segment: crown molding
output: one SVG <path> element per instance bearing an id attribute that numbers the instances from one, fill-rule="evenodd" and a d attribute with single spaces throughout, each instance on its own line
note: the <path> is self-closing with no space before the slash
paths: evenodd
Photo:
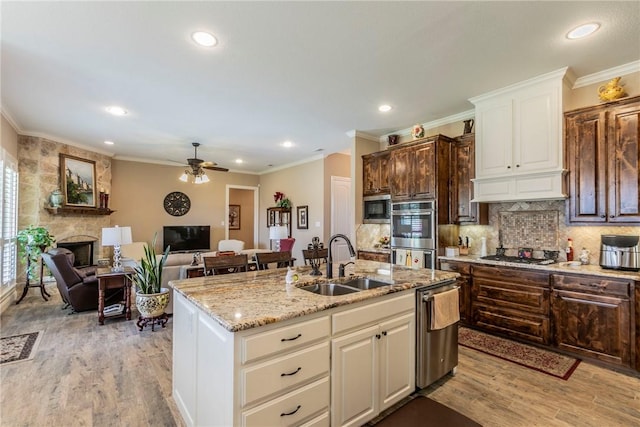
<path id="1" fill-rule="evenodd" d="M 257 173 L 257 175 L 262 175 L 282 170 L 308 163 L 323 159 L 327 156 L 324 154 L 316 155 L 299 161 L 286 164 L 280 166 L 274 167 L 268 169 Z"/>
<path id="2" fill-rule="evenodd" d="M 475 117 L 475 110 L 473 109 L 459 113 L 429 122 L 426 122 L 421 124 L 425 130 L 427 130 L 457 122 L 473 118 Z M 394 135 L 407 136 L 411 135 L 413 126 L 408 128 L 403 129 L 381 136 L 376 142 L 386 142 L 389 135 Z"/>
<path id="3" fill-rule="evenodd" d="M 572 88 L 575 89 L 597 83 L 617 77 L 637 72 L 640 72 L 640 60 L 632 62 L 615 67 L 585 76 L 577 78 Z"/>
<path id="4" fill-rule="evenodd" d="M 6 109 L 1 109 L 0 113 L 7 121 L 12 127 L 17 134 L 21 134 L 21 130 L 17 123 Z"/>

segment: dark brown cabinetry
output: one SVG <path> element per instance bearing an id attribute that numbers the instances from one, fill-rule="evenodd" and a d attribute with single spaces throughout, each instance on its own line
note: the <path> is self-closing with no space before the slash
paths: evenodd
<path id="1" fill-rule="evenodd" d="M 630 281 L 592 276 L 582 276 L 554 274 L 552 278 L 553 291 L 551 301 L 554 345 L 563 350 L 593 358 L 612 364 L 631 368 L 632 360 L 634 328 L 630 314 L 630 293 L 633 285 Z"/>
<path id="2" fill-rule="evenodd" d="M 358 250 L 358 259 L 374 261 L 386 263 L 390 263 L 390 253 L 377 252 L 369 251 L 362 251 Z"/>
<path id="3" fill-rule="evenodd" d="M 363 162 L 363 195 L 366 196 L 384 194 L 388 194 L 390 190 L 389 183 L 389 165 L 390 151 L 383 151 L 362 156 Z"/>
<path id="4" fill-rule="evenodd" d="M 455 138 L 451 147 L 451 177 L 452 175 L 450 198 L 450 223 L 459 224 L 479 224 L 484 225 L 488 224 L 488 204 L 482 203 L 470 202 L 473 198 L 473 184 L 471 179 L 475 178 L 475 134 L 468 134 Z"/>
<path id="5" fill-rule="evenodd" d="M 450 167 L 449 159 L 452 139 L 442 135 L 438 135 L 411 143 L 404 147 L 391 150 L 390 162 L 391 166 L 390 187 L 392 201 L 403 201 L 417 199 L 437 199 L 438 223 L 443 224 L 448 223 L 448 218 Z"/>
<path id="6" fill-rule="evenodd" d="M 568 185 L 570 193 L 569 206 L 569 221 L 573 223 L 640 223 L 640 184 L 638 177 L 640 162 L 640 96 L 599 106 L 572 111 L 565 114 L 566 138 L 566 156 L 569 170 Z"/>
<path id="7" fill-rule="evenodd" d="M 487 330 L 541 344 L 549 344 L 549 273 L 520 270 L 515 275 L 512 268 L 488 266 L 472 266 L 472 295 L 471 300 L 472 324 Z"/>
<path id="8" fill-rule="evenodd" d="M 471 317 L 471 278 L 470 274 L 471 270 L 471 266 L 469 263 L 448 261 L 442 261 L 439 268 L 444 271 L 453 271 L 459 273 L 460 275 L 456 280 L 459 290 L 460 321 L 464 324 L 469 324 Z"/>

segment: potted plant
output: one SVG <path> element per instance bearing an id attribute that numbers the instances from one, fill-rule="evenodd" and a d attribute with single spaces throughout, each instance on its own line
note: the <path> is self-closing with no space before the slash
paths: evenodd
<path id="1" fill-rule="evenodd" d="M 169 302 L 169 289 L 161 287 L 162 283 L 162 271 L 170 250 L 168 245 L 161 257 L 156 255 L 155 247 L 157 236 L 156 232 L 151 246 L 147 245 L 144 247 L 145 254 L 138 265 L 134 269 L 134 273 L 132 279 L 136 287 L 136 306 L 142 317 L 147 318 L 151 318 L 161 316 Z"/>
<path id="2" fill-rule="evenodd" d="M 41 253 L 45 251 L 47 247 L 51 246 L 55 242 L 55 238 L 45 227 L 30 225 L 17 233 L 17 239 L 19 247 L 19 255 L 27 259 L 27 278 L 35 281 L 39 280 L 38 275 L 38 263 Z"/>

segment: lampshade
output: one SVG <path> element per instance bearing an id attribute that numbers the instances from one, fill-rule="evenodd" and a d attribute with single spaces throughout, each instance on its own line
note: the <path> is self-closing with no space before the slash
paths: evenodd
<path id="1" fill-rule="evenodd" d="M 269 236 L 270 240 L 275 240 L 284 239 L 288 237 L 288 228 L 285 226 L 273 226 L 269 228 Z"/>
<path id="2" fill-rule="evenodd" d="M 189 180 L 195 184 L 201 184 L 209 182 L 210 180 L 202 168 L 194 170 L 185 170 L 183 174 L 179 178 L 180 181 L 185 182 L 189 182 Z"/>
<path id="3" fill-rule="evenodd" d="M 128 244 L 132 243 L 131 227 L 127 226 L 123 227 L 114 226 L 116 227 L 104 228 L 102 230 L 102 246 L 119 246 L 124 244 Z"/>

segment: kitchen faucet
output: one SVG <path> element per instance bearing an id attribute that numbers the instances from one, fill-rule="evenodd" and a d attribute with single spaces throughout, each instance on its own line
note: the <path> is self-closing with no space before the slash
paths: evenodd
<path id="1" fill-rule="evenodd" d="M 328 242 L 327 266 L 326 277 L 330 279 L 333 277 L 332 272 L 333 265 L 332 256 L 332 249 L 331 249 L 333 241 L 337 239 L 337 238 L 341 238 L 347 243 L 350 254 L 351 257 L 355 257 L 356 254 L 351 242 L 347 236 L 343 234 L 336 234 L 331 236 Z"/>

